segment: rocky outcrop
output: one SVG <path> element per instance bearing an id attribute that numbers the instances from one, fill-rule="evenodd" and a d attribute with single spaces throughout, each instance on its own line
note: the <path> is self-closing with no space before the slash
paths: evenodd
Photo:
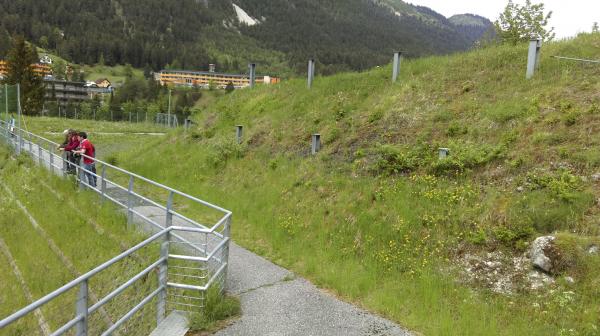
<path id="1" fill-rule="evenodd" d="M 535 239 L 530 248 L 529 255 L 532 265 L 536 268 L 548 273 L 552 273 L 554 269 L 555 262 L 551 259 L 553 254 L 552 251 L 554 248 L 554 242 L 557 237 L 551 236 L 542 236 Z"/>

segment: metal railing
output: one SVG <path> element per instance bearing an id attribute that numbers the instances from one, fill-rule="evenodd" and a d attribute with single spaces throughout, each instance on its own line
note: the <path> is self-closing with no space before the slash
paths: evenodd
<path id="1" fill-rule="evenodd" d="M 109 335 L 116 331 L 127 321 L 151 301 L 156 300 L 157 323 L 161 322 L 169 311 L 178 310 L 202 312 L 207 291 L 211 288 L 222 292 L 225 286 L 230 238 L 229 239 L 232 212 L 103 161 L 83 155 L 81 157 L 94 161 L 97 170 L 87 169 L 64 156 L 55 154 L 58 144 L 40 136 L 16 127 L 11 130 L 6 122 L 0 120 L 0 137 L 18 153 L 27 152 L 39 165 L 47 168 L 53 173 L 67 177 L 74 170 L 74 178 L 80 187 L 97 193 L 102 201 L 109 200 L 126 212 L 128 226 L 137 225 L 144 231 L 150 233 L 151 237 L 42 298 L 0 321 L 0 329 L 7 327 L 76 287 L 79 288 L 75 302 L 74 317 L 66 321 L 47 321 L 57 329 L 50 335 L 61 335 L 65 334 L 88 335 L 88 317 L 100 309 L 128 288 L 146 278 L 154 270 L 158 270 L 157 285 L 150 294 L 135 302 L 135 306 L 119 316 L 117 321 L 109 323 L 93 334 Z M 160 257 L 144 269 L 95 302 L 90 304 L 88 284 L 91 278 L 141 249 L 160 240 Z M 203 224 L 189 217 L 200 218 L 203 223 L 212 222 L 212 225 Z M 164 197 L 164 203 L 156 201 L 157 197 Z"/>

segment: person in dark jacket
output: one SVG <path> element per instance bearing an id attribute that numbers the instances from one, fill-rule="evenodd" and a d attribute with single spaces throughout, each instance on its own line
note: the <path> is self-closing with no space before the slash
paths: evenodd
<path id="1" fill-rule="evenodd" d="M 78 136 L 78 132 L 74 130 L 70 130 L 68 137 L 69 139 L 68 143 L 62 148 L 59 147 L 59 150 L 65 151 L 67 154 L 67 160 L 69 163 L 67 169 L 67 173 L 75 174 L 76 168 L 79 164 L 80 156 L 72 152 L 79 148 L 80 142 Z"/>
<path id="2" fill-rule="evenodd" d="M 79 148 L 72 153 L 76 154 L 83 155 L 82 166 L 84 170 L 82 180 L 84 175 L 87 179 L 88 186 L 95 188 L 96 186 L 96 182 L 95 155 L 95 148 L 93 144 L 88 140 L 86 132 L 79 132 L 78 135 L 79 144 Z"/>

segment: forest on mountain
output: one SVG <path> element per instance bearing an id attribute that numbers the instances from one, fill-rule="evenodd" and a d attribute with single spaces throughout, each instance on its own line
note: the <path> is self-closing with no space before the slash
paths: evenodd
<path id="1" fill-rule="evenodd" d="M 130 64 L 135 67 L 203 69 L 210 63 L 217 63 L 221 71 L 244 71 L 248 62 L 257 62 L 263 69 L 278 72 L 303 71 L 307 57 L 316 57 L 320 71 L 325 74 L 347 70 L 362 70 L 388 62 L 392 51 L 402 49 L 412 56 L 449 53 L 470 48 L 474 38 L 465 35 L 441 15 L 423 7 L 417 7 L 395 0 L 395 8 L 375 0 L 291 0 L 287 1 L 237 0 L 234 2 L 260 23 L 251 27 L 239 22 L 231 0 L 190 0 L 170 1 L 148 0 L 132 1 L 50 0 L 41 2 L 34 0 L 0 0 L 0 58 L 6 54 L 9 36 L 19 33 L 39 47 L 49 50 L 70 61 L 82 64 Z"/>

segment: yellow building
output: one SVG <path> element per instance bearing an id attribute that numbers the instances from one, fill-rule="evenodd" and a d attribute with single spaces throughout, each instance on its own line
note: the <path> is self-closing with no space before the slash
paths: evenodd
<path id="1" fill-rule="evenodd" d="M 52 70 L 49 64 L 37 63 L 36 64 L 32 64 L 32 67 L 35 73 L 42 77 L 44 77 L 48 76 L 52 74 Z M 8 73 L 8 65 L 6 61 L 2 60 L 0 60 L 0 76 L 3 77 Z"/>
<path id="2" fill-rule="evenodd" d="M 198 87 L 204 87 L 208 88 L 211 84 L 218 88 L 224 88 L 231 82 L 235 88 L 242 88 L 250 85 L 250 80 L 249 75 L 229 74 L 206 71 L 195 71 L 173 70 L 162 70 L 155 78 L 163 85 L 187 86 Z M 279 83 L 279 78 L 267 76 L 256 76 L 256 84 L 272 84 Z"/>

